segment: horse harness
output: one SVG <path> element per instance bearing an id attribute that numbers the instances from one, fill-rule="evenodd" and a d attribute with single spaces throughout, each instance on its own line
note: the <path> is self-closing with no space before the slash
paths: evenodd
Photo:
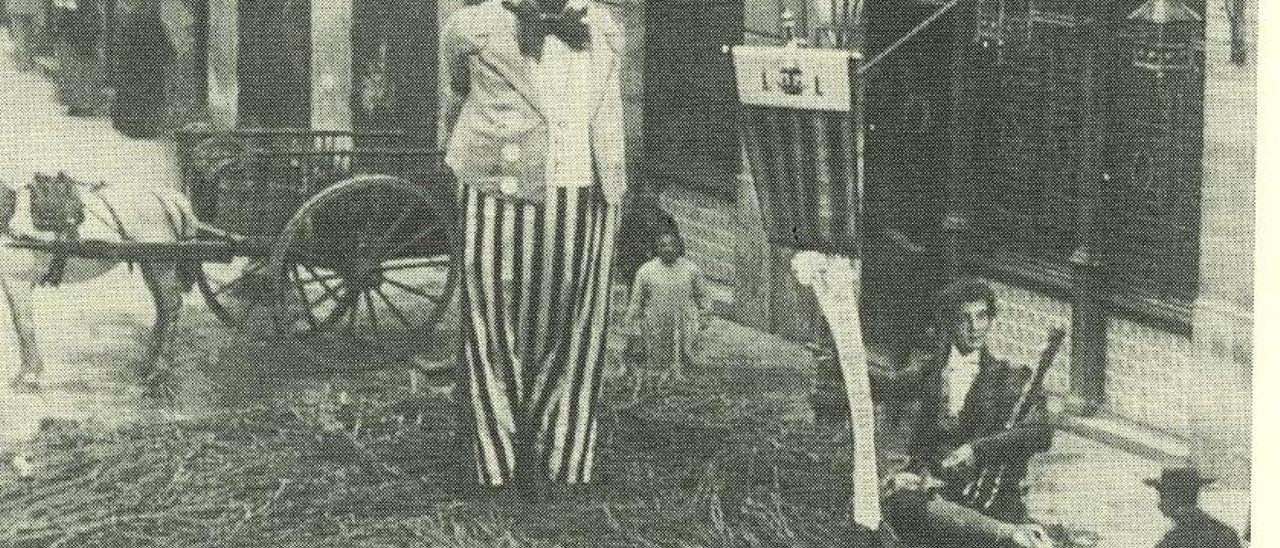
<path id="1" fill-rule="evenodd" d="M 60 172 L 55 176 L 37 173 L 27 186 L 30 196 L 30 215 L 33 227 L 38 231 L 51 232 L 55 241 L 73 241 L 79 239 L 79 228 L 86 218 L 84 202 L 78 189 L 83 188 L 96 193 L 104 184 L 93 185 L 79 181 Z M 18 191 L 8 187 L 0 187 L 0 220 L 3 224 L 3 233 L 14 238 L 34 238 L 29 235 L 15 235 L 10 223 L 17 209 Z M 69 255 L 64 251 L 51 254 L 49 269 L 39 282 L 43 285 L 58 286 L 62 280 Z"/>

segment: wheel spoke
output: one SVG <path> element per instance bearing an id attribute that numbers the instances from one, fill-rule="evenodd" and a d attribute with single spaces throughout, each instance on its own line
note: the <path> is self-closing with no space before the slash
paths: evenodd
<path id="1" fill-rule="evenodd" d="M 392 312 L 402 324 L 411 329 L 415 326 L 413 324 L 408 318 L 404 312 L 379 288 L 374 288 L 374 290 L 385 303 Z"/>
<path id="2" fill-rule="evenodd" d="M 310 265 L 300 265 L 305 269 L 314 277 L 304 283 L 317 282 L 321 284 L 325 292 L 336 299 L 337 297 L 336 291 L 325 281 L 329 279 L 339 279 L 342 277 L 336 274 L 325 277 L 321 277 Z"/>
<path id="3" fill-rule="evenodd" d="M 327 317 L 322 323 L 324 325 L 332 325 L 343 317 L 351 306 L 353 299 L 350 298 L 351 293 L 345 293 L 339 301 L 335 304 L 335 308 L 331 311 Z"/>
<path id="4" fill-rule="evenodd" d="M 377 314 L 374 305 L 371 293 L 373 291 L 367 291 L 363 294 L 372 329 L 376 338 L 381 339 L 382 335 Z"/>
<path id="5" fill-rule="evenodd" d="M 429 258 L 412 260 L 401 262 L 390 263 L 390 261 L 379 266 L 379 272 L 389 272 L 417 268 L 423 268 L 449 266 L 450 259 L 447 255 Z"/>
<path id="6" fill-rule="evenodd" d="M 345 285 L 341 283 L 335 288 L 326 283 L 322 283 L 323 294 L 316 301 L 311 301 L 304 285 L 312 280 L 305 282 L 299 281 L 295 272 L 294 279 L 294 284 L 307 302 L 309 310 L 329 300 L 339 301 L 340 295 L 339 290 L 344 289 Z M 334 277 L 340 280 L 340 277 Z"/>
<path id="7" fill-rule="evenodd" d="M 294 287 L 303 303 L 305 312 L 305 319 L 310 327 L 314 330 L 317 326 L 315 319 L 311 311 L 313 307 L 321 303 L 327 299 L 328 295 L 322 295 L 314 304 L 310 299 L 303 284 L 299 283 L 293 283 Z"/>
<path id="8" fill-rule="evenodd" d="M 436 302 L 440 299 L 436 296 L 432 295 L 423 290 L 393 279 L 388 278 L 384 278 L 384 281 L 397 287 L 405 291 Z"/>
<path id="9" fill-rule="evenodd" d="M 349 315 L 347 317 L 347 328 L 349 332 L 354 334 L 355 330 L 355 324 L 360 305 L 360 299 L 359 294 L 355 294 Z"/>

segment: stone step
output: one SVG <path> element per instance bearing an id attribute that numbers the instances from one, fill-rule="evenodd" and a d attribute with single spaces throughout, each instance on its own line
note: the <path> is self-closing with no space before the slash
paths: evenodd
<path id="1" fill-rule="evenodd" d="M 1064 429 L 1075 434 L 1118 448 L 1133 454 L 1169 465 L 1179 465 L 1186 464 L 1190 457 L 1189 448 L 1185 440 L 1114 415 L 1103 412 L 1091 417 L 1082 417 L 1074 416 L 1066 418 L 1063 425 Z"/>

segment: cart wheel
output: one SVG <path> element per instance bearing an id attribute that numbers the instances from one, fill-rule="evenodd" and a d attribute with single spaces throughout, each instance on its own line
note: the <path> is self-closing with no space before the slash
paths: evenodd
<path id="1" fill-rule="evenodd" d="M 210 310 L 226 325 L 239 328 L 244 326 L 252 315 L 256 313 L 260 314 L 267 308 L 265 304 L 274 290 L 267 269 L 267 265 L 262 258 L 251 258 L 239 257 L 229 263 L 203 263 L 197 271 L 196 284 Z"/>
<path id="2" fill-rule="evenodd" d="M 451 302 L 457 278 L 450 257 L 455 248 L 451 208 L 446 207 L 424 187 L 392 176 L 366 175 L 342 181 L 317 194 L 302 205 L 283 230 L 268 265 L 278 292 L 273 300 L 277 327 L 287 333 L 319 333 L 347 335 L 382 343 L 419 340 L 430 336 Z"/>

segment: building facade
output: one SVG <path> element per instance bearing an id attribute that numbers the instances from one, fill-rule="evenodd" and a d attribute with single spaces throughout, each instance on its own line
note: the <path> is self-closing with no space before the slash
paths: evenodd
<path id="1" fill-rule="evenodd" d="M 208 0 L 203 27 L 207 29 L 205 55 L 208 78 L 208 107 L 212 118 L 220 127 L 261 127 L 345 130 L 403 130 L 409 137 L 409 145 L 434 146 L 437 103 L 435 81 L 437 8 L 435 0 L 315 0 L 309 3 L 280 0 Z"/>
<path id="2" fill-rule="evenodd" d="M 1071 326 L 1069 343 L 1050 375 L 1049 385 L 1082 420 L 1080 426 L 1124 443 L 1128 426 L 1160 435 L 1160 443 L 1144 444 L 1167 458 L 1189 458 L 1235 487 L 1248 484 L 1251 354 L 1253 137 L 1256 2 L 1185 3 L 1204 23 L 1150 20 L 1137 1 L 1079 3 L 975 0 L 961 3 L 882 62 L 868 82 L 867 235 L 863 312 L 868 337 L 891 368 L 895 343 L 911 336 L 930 291 L 955 274 L 977 275 L 994 283 L 1005 306 L 996 346 L 1004 356 L 1032 364 L 1051 325 Z M 817 35 L 830 8 L 823 2 L 688 0 L 657 3 L 620 2 L 609 4 L 627 24 L 633 59 L 626 77 L 633 133 L 633 178 L 679 220 L 693 258 L 733 293 L 723 297 L 740 322 L 802 339 L 813 328 L 786 277 L 787 250 L 766 244 L 738 142 L 732 65 L 721 44 L 780 42 L 780 13 L 792 10 L 800 34 Z M 923 1 L 909 5 L 867 4 L 865 47 L 871 56 L 908 32 L 942 3 Z M 1179 62 L 1166 66 L 1143 58 L 1175 37 L 1182 41 Z"/>
<path id="3" fill-rule="evenodd" d="M 1077 413 L 1164 433 L 1195 460 L 1232 485 L 1247 484 L 1251 371 L 1255 0 L 1184 4 L 1205 23 L 1155 29 L 1134 0 L 1089 3 L 967 0 L 907 41 L 871 73 L 867 91 L 866 234 L 863 311 L 867 337 L 892 368 L 894 352 L 920 328 L 929 293 L 955 274 L 978 275 L 993 282 L 1004 306 L 997 350 L 1014 361 L 1032 364 L 1051 325 L 1071 325 L 1071 338 L 1050 376 L 1049 387 Z M 690 254 L 720 286 L 721 309 L 747 325 L 803 339 L 813 328 L 786 273 L 790 250 L 767 244 L 736 131 L 736 92 L 726 44 L 780 42 L 779 15 L 790 9 L 800 35 L 820 36 L 824 21 L 844 5 L 822 0 L 606 0 L 602 3 L 627 32 L 622 75 L 631 185 L 674 215 L 687 239 Z M 435 145 L 437 27 L 463 0 L 317 0 L 297 2 L 210 0 L 205 18 L 209 109 L 220 124 L 342 128 L 407 129 L 424 147 Z M 867 3 L 862 31 L 868 54 L 880 52 L 943 4 L 923 0 L 905 3 Z M 1159 66 L 1135 55 L 1175 38 L 1180 31 L 1186 66 Z"/>

